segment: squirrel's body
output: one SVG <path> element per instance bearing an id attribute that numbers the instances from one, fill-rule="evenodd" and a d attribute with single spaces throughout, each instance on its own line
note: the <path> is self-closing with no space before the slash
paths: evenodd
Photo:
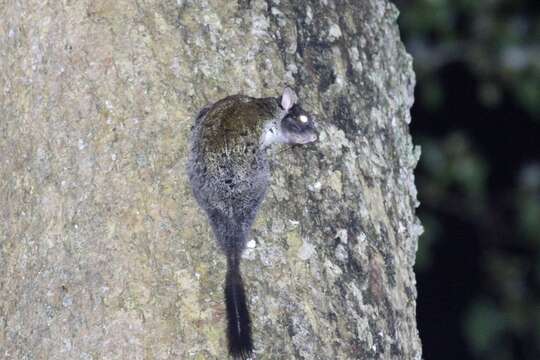
<path id="1" fill-rule="evenodd" d="M 223 235 L 233 230 L 235 236 L 241 231 L 243 242 L 259 206 L 265 195 L 269 182 L 269 170 L 264 148 L 260 146 L 260 140 L 265 130 L 265 125 L 271 122 L 276 113 L 281 111 L 275 98 L 258 99 L 240 95 L 235 95 L 223 99 L 201 111 L 193 129 L 192 138 L 192 157 L 190 163 L 190 174 L 194 188 L 194 194 L 201 206 L 207 211 L 213 228 Z M 232 247 L 243 247 L 244 244 L 227 244 L 228 236 L 218 236 L 217 240 L 225 252 Z M 226 224 L 220 223 L 224 218 L 238 224 Z M 242 225 L 239 229 L 233 225 Z"/>
<path id="2" fill-rule="evenodd" d="M 227 257 L 228 269 L 226 277 L 225 294 L 228 322 L 229 351 L 234 357 L 247 358 L 253 349 L 249 314 L 239 267 L 241 254 L 245 246 L 246 240 L 258 209 L 263 200 L 269 185 L 270 173 L 265 149 L 274 142 L 295 143 L 308 143 L 317 139 L 313 124 L 295 103 L 296 95 L 288 87 L 281 98 L 254 98 L 241 95 L 230 96 L 202 109 L 197 116 L 192 130 L 188 173 L 195 198 L 208 215 L 209 221 L 219 244 Z"/>

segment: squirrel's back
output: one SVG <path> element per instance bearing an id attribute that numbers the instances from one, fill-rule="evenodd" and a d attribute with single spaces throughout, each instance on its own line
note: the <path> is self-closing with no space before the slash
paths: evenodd
<path id="1" fill-rule="evenodd" d="M 196 157 L 196 161 L 210 173 L 219 172 L 226 167 L 230 170 L 237 168 L 240 172 L 243 167 L 249 166 L 259 157 L 260 143 L 265 124 L 275 118 L 280 110 L 278 101 L 274 98 L 254 98 L 242 95 L 233 95 L 225 98 L 211 105 L 204 108 L 200 111 L 193 130 L 193 140 L 191 153 Z"/>
<path id="2" fill-rule="evenodd" d="M 220 209 L 227 214 L 231 211 L 226 208 L 232 206 L 239 207 L 250 206 L 251 199 L 262 197 L 268 185 L 269 171 L 268 164 L 264 152 L 261 148 L 261 138 L 266 124 L 278 116 L 281 110 L 276 98 L 254 98 L 242 95 L 230 96 L 202 109 L 199 113 L 192 131 L 190 155 L 188 170 L 195 196 L 203 207 L 213 206 Z"/>

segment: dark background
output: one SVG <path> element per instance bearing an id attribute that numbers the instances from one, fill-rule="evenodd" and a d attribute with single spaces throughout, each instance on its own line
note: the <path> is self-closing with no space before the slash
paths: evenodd
<path id="1" fill-rule="evenodd" d="M 408 50 L 413 55 L 417 77 L 416 102 L 412 109 L 412 131 L 414 142 L 422 147 L 422 155 L 416 174 L 421 205 L 418 212 L 426 231 L 420 239 L 416 269 L 418 284 L 418 324 L 426 360 L 465 359 L 540 359 L 540 0 L 418 0 L 412 1 L 396 0 L 400 13 L 400 29 Z"/>

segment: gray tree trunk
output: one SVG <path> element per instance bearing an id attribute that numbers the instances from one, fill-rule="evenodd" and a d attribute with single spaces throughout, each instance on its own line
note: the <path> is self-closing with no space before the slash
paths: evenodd
<path id="1" fill-rule="evenodd" d="M 411 60 L 399 39 L 396 8 L 385 0 L 340 1 L 262 0 L 139 0 L 0 1 L 0 359 L 225 359 L 223 286 L 225 259 L 219 252 L 204 215 L 195 204 L 186 181 L 186 143 L 194 113 L 206 103 L 239 92 L 254 96 L 277 96 L 286 83 L 295 87 L 304 106 L 314 112 L 321 128 L 321 142 L 307 147 L 280 149 L 273 154 L 273 183 L 256 223 L 242 266 L 253 316 L 256 359 L 421 359 L 421 347 L 415 320 L 415 279 L 413 268 L 418 237 L 422 229 L 413 213 L 417 203 L 413 172 L 420 151 L 413 147 L 408 127 L 414 82 Z"/>

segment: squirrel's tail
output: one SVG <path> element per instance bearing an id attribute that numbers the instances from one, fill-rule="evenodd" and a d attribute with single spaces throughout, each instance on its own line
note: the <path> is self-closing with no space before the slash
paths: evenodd
<path id="1" fill-rule="evenodd" d="M 253 351 L 253 347 L 251 333 L 251 323 L 243 283 L 240 272 L 239 256 L 232 255 L 227 257 L 228 267 L 225 284 L 225 297 L 227 317 L 228 325 L 227 323 L 228 346 L 230 354 L 236 359 L 240 359 L 245 360 L 249 358 Z"/>

